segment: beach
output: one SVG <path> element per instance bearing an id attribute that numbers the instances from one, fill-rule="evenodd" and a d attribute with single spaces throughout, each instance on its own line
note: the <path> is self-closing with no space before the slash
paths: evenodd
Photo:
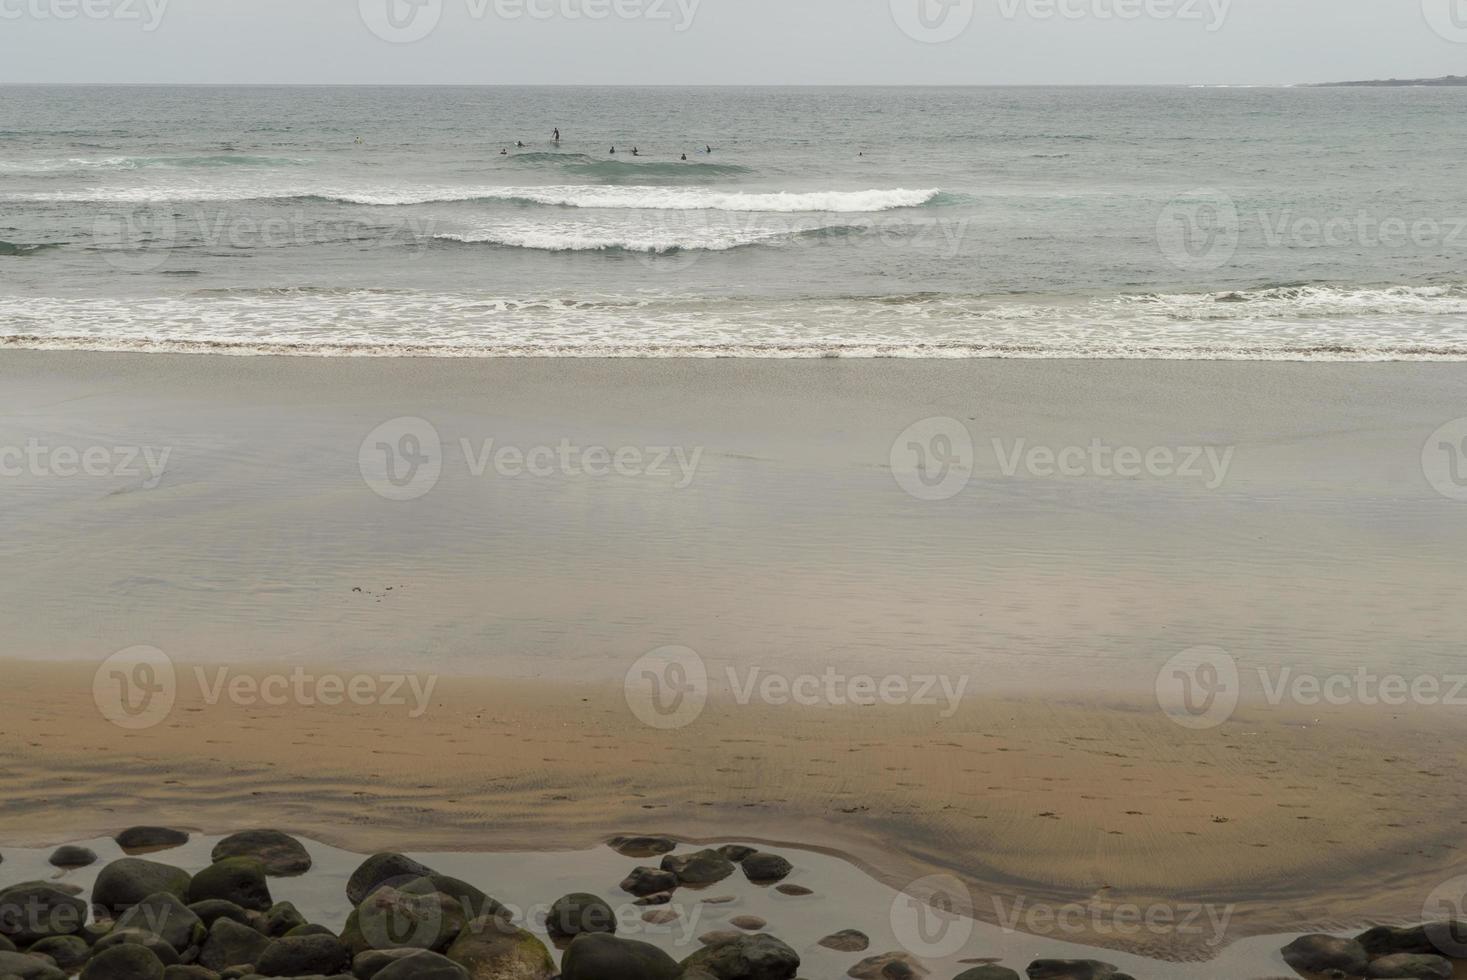
<path id="1" fill-rule="evenodd" d="M 0 444 L 10 448 L 0 550 L 15 573 L 0 585 L 7 682 L 0 698 L 7 796 L 0 845 L 41 847 L 154 821 L 216 833 L 272 825 L 341 847 L 476 851 L 583 849 L 620 833 L 665 833 L 687 840 L 751 839 L 838 852 L 892 887 L 945 871 L 971 887 L 979 920 L 994 921 L 994 894 L 1043 902 L 1207 903 L 1232 907 L 1228 939 L 1420 919 L 1426 894 L 1465 870 L 1457 848 L 1460 705 L 1452 690 L 1461 630 L 1462 505 L 1430 460 L 1433 434 L 1461 414 L 1461 364 L 1101 361 L 356 359 L 5 351 L 0 358 Z M 143 728 L 116 724 L 98 694 L 99 665 L 139 646 L 160 652 L 177 672 L 170 710 Z M 1222 652 L 1237 670 L 1238 706 L 1191 728 L 1168 716 L 1167 665 L 1196 648 Z M 692 653 L 707 678 L 692 716 L 639 716 L 631 688 L 644 657 L 670 647 Z M 1092 928 L 1076 941 L 1162 959 L 1209 960 L 1218 950 L 1192 935 L 1106 935 Z M 315 679 L 402 678 L 393 700 L 327 705 Z M 928 481 L 902 469 L 911 444 L 949 452 L 965 431 L 973 447 Z M 311 677 L 278 703 L 236 679 Z M 413 469 L 380 469 L 382 452 L 417 459 Z"/>

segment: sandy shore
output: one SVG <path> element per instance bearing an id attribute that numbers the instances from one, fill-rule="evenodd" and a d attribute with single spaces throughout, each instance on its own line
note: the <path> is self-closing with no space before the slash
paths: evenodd
<path id="1" fill-rule="evenodd" d="M 1421 455 L 1432 430 L 1463 413 L 1464 365 L 1074 362 L 712 362 L 378 361 L 6 352 L 0 358 L 0 447 L 169 451 L 160 471 L 60 474 L 51 463 L 0 480 L 0 595 L 2 844 L 52 843 L 154 821 L 218 832 L 269 824 L 349 848 L 571 848 L 625 832 L 761 839 L 837 849 L 896 886 L 938 869 L 959 873 L 980 895 L 975 914 L 993 920 L 989 894 L 1030 896 L 1037 901 L 1218 902 L 1236 906 L 1230 936 L 1419 917 L 1425 894 L 1463 869 L 1458 853 L 1461 707 L 1263 702 L 1284 669 L 1323 677 L 1366 669 L 1448 681 L 1460 660 L 1463 506 L 1433 489 Z M 406 707 L 206 703 L 193 666 L 252 676 L 298 668 L 439 678 L 427 710 L 411 718 Z M 861 708 L 733 701 L 742 679 L 834 670 L 962 682 L 954 711 L 914 703 Z M 1212 448 L 1230 460 L 1221 478 L 1006 471 L 1005 455 L 1020 439 L 1026 447 Z M 1153 688 L 1169 659 L 1198 644 L 1227 650 L 1240 667 L 1244 706 L 1216 728 L 1186 730 L 1160 712 Z M 707 708 L 684 728 L 662 731 L 637 720 L 621 688 L 637 658 L 669 643 L 696 649 L 714 679 Z M 144 643 L 168 653 L 183 677 L 167 720 L 135 732 L 107 722 L 93 699 L 94 673 L 107 656 Z M 540 478 L 473 466 L 487 439 L 499 447 L 682 448 L 697 467 L 594 478 L 561 467 Z M 945 501 L 904 492 L 891 467 L 905 428 L 937 415 L 967 426 L 976 447 L 965 486 Z M 436 484 L 413 500 L 388 499 L 363 465 L 399 417 L 428 420 L 442 448 Z M 1184 940 L 1092 938 L 1163 957 L 1211 956 Z"/>

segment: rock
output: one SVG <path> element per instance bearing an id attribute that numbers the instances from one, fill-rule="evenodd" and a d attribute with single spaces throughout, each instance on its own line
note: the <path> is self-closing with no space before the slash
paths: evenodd
<path id="1" fill-rule="evenodd" d="M 907 953 L 894 951 L 868 957 L 848 969 L 847 976 L 861 980 L 901 980 L 924 977 L 930 972 L 916 959 Z"/>
<path id="2" fill-rule="evenodd" d="M 354 957 L 352 967 L 352 974 L 359 980 L 369 980 L 388 965 L 400 959 L 420 954 L 426 950 L 412 948 L 385 950 L 369 950 Z"/>
<path id="3" fill-rule="evenodd" d="M 746 857 L 741 863 L 745 876 L 753 883 L 770 883 L 779 881 L 788 876 L 793 869 L 791 862 L 780 856 L 759 851 Z"/>
<path id="4" fill-rule="evenodd" d="M 619 885 L 622 890 L 637 896 L 644 896 L 670 891 L 678 886 L 678 878 L 673 872 L 642 866 L 634 869 Z"/>
<path id="5" fill-rule="evenodd" d="M 639 906 L 657 906 L 670 904 L 674 894 L 670 892 L 660 892 L 638 898 L 634 900 L 633 904 Z"/>
<path id="6" fill-rule="evenodd" d="M 796 975 L 801 962 L 798 954 L 785 943 L 767 934 L 743 936 L 729 942 L 705 947 L 683 960 L 681 965 L 685 973 L 703 972 L 716 980 L 792 980 Z"/>
<path id="7" fill-rule="evenodd" d="M 1454 975 L 1453 964 L 1447 959 L 1440 956 L 1428 954 L 1397 953 L 1387 955 L 1371 962 L 1365 974 L 1367 978 L 1409 978 L 1413 980 L 1450 980 Z"/>
<path id="8" fill-rule="evenodd" d="M 245 909 L 264 912 L 273 906 L 262 862 L 255 858 L 237 857 L 216 862 L 196 874 L 189 887 L 188 900 L 195 903 L 216 898 L 229 901 Z"/>
<path id="9" fill-rule="evenodd" d="M 470 980 L 468 972 L 461 966 L 441 955 L 426 951 L 417 951 L 386 966 L 375 974 L 376 980 Z"/>
<path id="10" fill-rule="evenodd" d="M 48 860 L 52 866 L 65 869 L 74 869 L 88 866 L 98 861 L 95 852 L 85 847 L 67 845 L 56 848 Z"/>
<path id="11" fill-rule="evenodd" d="M 350 914 L 341 935 L 341 940 L 350 955 L 354 957 L 370 950 L 409 948 L 445 952 L 472 918 L 466 913 L 463 903 L 449 895 L 435 891 L 415 895 L 388 885 L 376 889 Z"/>
<path id="12" fill-rule="evenodd" d="M 192 903 L 186 906 L 197 915 L 206 929 L 212 928 L 215 921 L 220 918 L 227 918 L 244 925 L 250 925 L 250 916 L 248 912 L 233 902 L 221 899 L 211 899 L 200 902 Z"/>
<path id="13" fill-rule="evenodd" d="M 91 958 L 81 972 L 81 980 L 164 980 L 165 966 L 149 948 L 133 944 L 121 944 L 99 952 Z"/>
<path id="14" fill-rule="evenodd" d="M 716 851 L 706 849 L 682 856 L 668 855 L 663 857 L 661 864 L 663 870 L 673 873 L 680 884 L 707 884 L 722 880 L 733 874 L 734 866 L 730 860 Z"/>
<path id="15" fill-rule="evenodd" d="M 42 954 L 47 956 L 60 968 L 69 974 L 76 972 L 91 954 L 91 949 L 84 939 L 76 935 L 47 937 L 31 945 L 27 952 L 30 955 Z"/>
<path id="16" fill-rule="evenodd" d="M 8 938 L 0 933 L 0 952 L 17 952 L 18 950 L 15 944 Z"/>
<path id="17" fill-rule="evenodd" d="M 1444 920 L 1408 927 L 1398 928 L 1381 926 L 1370 929 L 1355 937 L 1369 956 L 1376 957 L 1397 953 L 1436 954 L 1467 944 L 1467 921 Z"/>
<path id="18" fill-rule="evenodd" d="M 311 975 L 331 976 L 347 969 L 351 958 L 342 942 L 334 936 L 321 936 L 283 937 L 270 944 L 255 962 L 256 969 L 264 977 L 303 977 Z"/>
<path id="19" fill-rule="evenodd" d="M 1319 934 L 1311 934 L 1299 938 L 1282 948 L 1283 958 L 1290 966 L 1302 972 L 1325 973 L 1332 970 L 1339 970 L 1353 976 L 1364 975 L 1370 960 L 1364 948 L 1358 941 Z"/>
<path id="20" fill-rule="evenodd" d="M 674 909 L 664 907 L 650 910 L 643 913 L 642 920 L 650 925 L 666 925 L 676 921 L 680 918 L 680 912 Z"/>
<path id="21" fill-rule="evenodd" d="M 148 897 L 164 891 L 188 902 L 191 878 L 188 873 L 170 866 L 138 858 L 123 858 L 109 863 L 100 872 L 92 891 L 92 902 L 116 916 Z"/>
<path id="22" fill-rule="evenodd" d="M 863 952 L 869 948 L 870 941 L 867 935 L 855 929 L 846 929 L 827 936 L 819 940 L 819 945 L 826 948 L 843 952 Z"/>
<path id="23" fill-rule="evenodd" d="M 236 833 L 225 838 L 213 847 L 211 860 L 216 862 L 229 857 L 253 857 L 261 861 L 267 875 L 281 877 L 296 876 L 304 873 L 312 867 L 312 860 L 304 845 L 295 838 L 276 830 L 261 829 Z"/>
<path id="24" fill-rule="evenodd" d="M 1094 960 L 1064 960 L 1047 959 L 1033 961 L 1026 970 L 1029 980 L 1135 980 L 1127 974 L 1120 973 L 1117 967 L 1110 964 Z"/>
<path id="25" fill-rule="evenodd" d="M 299 926 L 305 925 L 307 920 L 291 902 L 278 902 L 270 907 L 266 913 L 266 935 L 279 938 Z"/>
<path id="26" fill-rule="evenodd" d="M 20 980 L 67 980 L 67 974 L 53 965 L 40 958 L 7 951 L 0 953 L 0 978 L 16 977 Z M 102 980 L 102 975 L 98 974 L 87 980 Z M 106 977 L 106 980 L 123 980 L 123 978 Z"/>
<path id="27" fill-rule="evenodd" d="M 698 937 L 698 941 L 703 945 L 708 946 L 737 940 L 742 934 L 734 930 L 715 930 L 704 934 Z"/>
<path id="28" fill-rule="evenodd" d="M 334 931 L 323 925 L 310 923 L 305 923 L 294 927 L 285 933 L 285 937 L 292 937 L 318 935 L 335 936 L 337 935 Z"/>
<path id="29" fill-rule="evenodd" d="M 164 891 L 147 897 L 119 916 L 116 923 L 116 929 L 139 929 L 158 936 L 177 950 L 183 950 L 201 943 L 207 935 L 207 928 L 199 917 L 192 911 L 175 895 Z"/>
<path id="30" fill-rule="evenodd" d="M 531 933 L 513 926 L 500 917 L 489 915 L 479 917 L 466 925 L 448 949 L 447 957 L 465 969 L 472 980 L 548 980 L 556 974 L 555 963 L 545 945 Z M 590 937 L 579 937 L 577 942 Z"/>
<path id="31" fill-rule="evenodd" d="M 222 980 L 237 980 L 237 978 L 258 976 L 255 973 L 252 963 L 224 969 L 220 974 Z"/>
<path id="32" fill-rule="evenodd" d="M 39 882 L 27 882 L 0 889 L 0 933 L 20 947 L 54 936 L 72 935 L 80 931 L 88 917 L 86 902 L 50 884 Z"/>
<path id="33" fill-rule="evenodd" d="M 102 939 L 97 942 L 93 948 L 93 955 L 105 950 L 124 945 L 133 945 L 147 948 L 165 966 L 181 962 L 181 958 L 177 949 L 160 937 L 150 931 L 134 928 L 130 929 L 115 929 Z"/>
<path id="34" fill-rule="evenodd" d="M 1012 970 L 995 965 L 986 965 L 967 970 L 958 975 L 954 980 L 1024 980 L 1019 974 Z"/>
<path id="35" fill-rule="evenodd" d="M 486 915 L 493 915 L 507 918 L 512 917 L 507 908 L 475 886 L 450 876 L 434 873 L 413 879 L 400 886 L 398 890 L 405 894 L 420 895 L 443 894 L 457 902 L 466 921 Z"/>
<path id="36" fill-rule="evenodd" d="M 270 944 L 270 939 L 261 933 L 226 916 L 221 916 L 215 919 L 203 944 L 198 958 L 201 965 L 217 972 L 222 972 L 230 967 L 253 964 Z"/>
<path id="37" fill-rule="evenodd" d="M 668 838 L 643 836 L 635 837 L 623 837 L 612 838 L 607 845 L 624 856 L 638 858 L 652 857 L 674 851 L 677 843 Z"/>
<path id="38" fill-rule="evenodd" d="M 732 862 L 737 863 L 741 862 L 751 855 L 757 853 L 757 849 L 746 845 L 729 844 L 717 848 L 718 852 Z"/>
<path id="39" fill-rule="evenodd" d="M 219 974 L 196 964 L 185 965 L 180 964 L 165 967 L 164 974 L 164 980 L 219 980 Z"/>
<path id="40" fill-rule="evenodd" d="M 126 829 L 114 837 L 114 841 L 128 854 L 144 853 L 177 847 L 188 842 L 190 835 L 182 831 L 162 827 L 140 826 Z"/>
<path id="41" fill-rule="evenodd" d="M 95 919 L 84 926 L 78 935 L 86 941 L 89 946 L 93 946 L 112 931 L 116 923 L 110 918 Z"/>
<path id="42" fill-rule="evenodd" d="M 347 885 L 347 896 L 353 906 L 357 906 L 374 890 L 382 884 L 390 883 L 397 879 L 408 880 L 435 874 L 433 870 L 399 853 L 383 852 L 368 857 L 353 873 Z"/>
<path id="43" fill-rule="evenodd" d="M 764 929 L 768 923 L 763 918 L 753 915 L 742 915 L 734 917 L 730 920 L 730 924 L 741 930 L 751 931 L 758 931 Z"/>
<path id="44" fill-rule="evenodd" d="M 803 886 L 792 884 L 781 884 L 776 886 L 776 891 L 787 896 L 796 897 L 800 897 L 809 896 L 814 894 L 813 890 Z"/>
<path id="45" fill-rule="evenodd" d="M 564 954 L 562 965 L 562 980 L 675 980 L 681 971 L 679 964 L 666 953 L 651 944 L 639 941 L 623 939 L 604 933 L 587 933 L 576 938 Z"/>
<path id="46" fill-rule="evenodd" d="M 562 897 L 552 904 L 547 915 L 545 924 L 550 936 L 558 938 L 570 938 L 585 933 L 615 933 L 617 929 L 616 914 L 609 904 L 598 896 L 586 893 L 574 893 Z"/>

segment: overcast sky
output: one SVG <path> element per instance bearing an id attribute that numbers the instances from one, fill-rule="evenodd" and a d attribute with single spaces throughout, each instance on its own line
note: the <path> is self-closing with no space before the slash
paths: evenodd
<path id="1" fill-rule="evenodd" d="M 1269 84 L 1379 77 L 1467 74 L 1467 0 L 0 0 L 0 82 L 659 84 Z"/>

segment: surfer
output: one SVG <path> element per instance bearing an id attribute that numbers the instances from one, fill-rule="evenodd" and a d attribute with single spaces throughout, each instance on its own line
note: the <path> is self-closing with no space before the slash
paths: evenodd
<path id="1" fill-rule="evenodd" d="M 711 145 L 705 145 L 705 152 L 709 155 L 713 154 L 712 153 Z"/>
<path id="2" fill-rule="evenodd" d="M 610 155 L 615 155 L 617 151 L 616 150 L 615 146 L 613 145 L 610 150 Z"/>
<path id="3" fill-rule="evenodd" d="M 501 156 L 507 156 L 508 154 L 507 148 L 502 148 L 501 151 Z"/>
<path id="4" fill-rule="evenodd" d="M 639 156 L 639 148 L 634 146 L 632 153 L 633 156 Z"/>
<path id="5" fill-rule="evenodd" d="M 682 161 L 687 161 L 688 159 L 687 155 L 688 154 L 684 153 L 680 156 Z"/>
<path id="6" fill-rule="evenodd" d="M 516 148 L 524 148 L 525 144 L 521 141 L 516 141 Z"/>
<path id="7" fill-rule="evenodd" d="M 559 131 L 558 127 L 554 129 L 553 136 L 553 142 L 559 143 L 561 140 L 560 129 Z"/>

